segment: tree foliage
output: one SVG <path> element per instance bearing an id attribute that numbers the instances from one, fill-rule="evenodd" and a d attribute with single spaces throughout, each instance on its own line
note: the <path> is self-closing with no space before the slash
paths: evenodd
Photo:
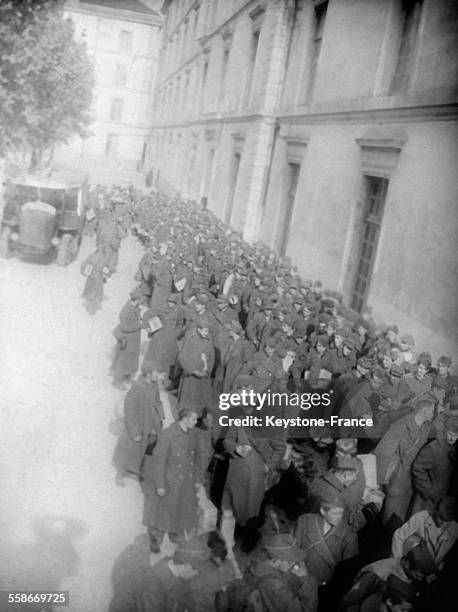
<path id="1" fill-rule="evenodd" d="M 44 151 L 77 135 L 85 137 L 87 126 L 91 123 L 90 110 L 94 80 L 94 70 L 87 55 L 85 43 L 75 41 L 73 24 L 70 18 L 64 18 L 62 0 L 1 0 L 0 10 L 0 155 L 19 151 L 33 153 L 34 159 L 40 159 Z"/>

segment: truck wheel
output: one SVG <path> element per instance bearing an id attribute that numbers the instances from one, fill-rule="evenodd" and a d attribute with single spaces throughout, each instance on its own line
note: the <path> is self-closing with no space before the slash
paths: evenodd
<path id="1" fill-rule="evenodd" d="M 64 266 L 68 265 L 71 253 L 71 246 L 73 238 L 72 234 L 64 234 L 62 237 L 58 247 L 57 260 L 57 264 L 60 266 Z"/>
<path id="2" fill-rule="evenodd" d="M 7 226 L 2 228 L 0 235 L 0 255 L 4 258 L 8 258 L 10 250 L 9 247 L 9 239 L 12 232 L 11 228 Z"/>

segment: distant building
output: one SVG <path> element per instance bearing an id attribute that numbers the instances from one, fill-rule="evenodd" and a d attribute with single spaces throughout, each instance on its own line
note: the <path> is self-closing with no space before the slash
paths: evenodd
<path id="1" fill-rule="evenodd" d="M 89 56 L 94 62 L 96 73 L 93 114 L 95 120 L 90 129 L 92 136 L 86 140 L 76 139 L 60 153 L 61 158 L 68 159 L 89 170 L 92 181 L 109 182 L 122 176 L 126 180 L 134 176 L 136 171 L 142 171 L 146 148 L 146 141 L 152 125 L 152 101 L 157 69 L 162 15 L 137 0 L 75 0 L 66 2 L 67 12 L 74 22 L 77 36 L 87 42 Z"/>
<path id="2" fill-rule="evenodd" d="M 456 352 L 457 340 L 457 149 L 456 62 L 457 14 L 454 0 L 165 0 L 162 9 L 165 17 L 149 154 L 157 185 L 195 199 L 208 196 L 208 207 L 242 233 L 249 242 L 263 241 L 280 254 L 290 256 L 303 276 L 321 279 L 327 287 L 343 293 L 344 301 L 358 311 L 371 306 L 376 321 L 398 323 L 403 331 L 415 335 L 420 349 Z"/>

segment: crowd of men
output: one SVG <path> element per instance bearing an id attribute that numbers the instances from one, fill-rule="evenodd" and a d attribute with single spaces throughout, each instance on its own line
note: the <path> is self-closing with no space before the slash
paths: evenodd
<path id="1" fill-rule="evenodd" d="M 131 233 L 145 246 L 133 287 L 113 334 L 117 344 L 112 364 L 113 384 L 124 391 L 124 425 L 113 456 L 117 483 L 122 486 L 127 476 L 138 480 L 144 495 L 143 522 L 148 532 L 148 555 L 160 553 L 165 537 L 176 545 L 175 553 L 153 565 L 130 563 L 130 577 L 117 580 L 110 612 L 151 611 L 285 611 L 400 612 L 458 609 L 458 590 L 454 581 L 458 547 L 456 446 L 458 437 L 458 378 L 452 374 L 452 359 L 445 354 L 434 362 L 430 353 L 395 326 L 377 326 L 367 310 L 360 315 L 345 307 L 339 294 L 324 290 L 320 281 L 302 280 L 288 258 L 280 258 L 262 244 L 249 245 L 204 207 L 156 192 L 145 194 L 131 189 L 95 187 L 87 217 L 87 233 L 97 235 L 97 250 L 80 266 L 87 279 L 83 295 L 89 312 L 95 312 L 102 302 L 104 281 L 115 271 L 121 239 Z M 257 404 L 233 405 L 223 413 L 219 405 L 220 394 L 273 392 L 262 413 L 283 417 L 343 417 L 338 425 L 270 427 L 245 419 L 223 428 L 221 414 L 240 419 L 260 414 Z M 326 394 L 333 399 L 326 405 L 313 405 L 306 411 L 282 401 L 293 394 Z M 209 519 L 213 507 L 217 513 L 216 524 Z"/>

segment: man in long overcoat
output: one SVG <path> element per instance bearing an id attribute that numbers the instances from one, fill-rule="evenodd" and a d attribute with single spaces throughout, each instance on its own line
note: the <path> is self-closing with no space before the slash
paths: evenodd
<path id="1" fill-rule="evenodd" d="M 169 259 L 165 255 L 153 266 L 153 275 L 154 283 L 150 306 L 152 308 L 164 307 L 166 305 L 167 299 L 171 291 L 173 278 Z"/>
<path id="2" fill-rule="evenodd" d="M 133 474 L 139 478 L 141 473 L 145 452 L 149 444 L 153 443 L 161 430 L 164 417 L 157 384 L 153 380 L 151 368 L 142 368 L 142 373 L 132 385 L 124 399 L 124 427 L 114 453 L 113 464 L 118 470 L 116 481 L 122 487 L 124 476 L 128 473 Z"/>
<path id="3" fill-rule="evenodd" d="M 214 395 L 210 377 L 213 369 L 215 354 L 213 342 L 209 334 L 209 323 L 203 318 L 196 321 L 196 328 L 188 332 L 185 337 L 178 358 L 179 363 L 183 370 L 178 397 L 179 406 L 184 406 L 194 409 L 199 416 L 205 407 L 213 409 Z"/>
<path id="4" fill-rule="evenodd" d="M 175 541 L 182 536 L 185 530 L 191 530 L 197 526 L 197 504 L 196 487 L 201 473 L 197 439 L 194 429 L 197 419 L 197 413 L 184 407 L 179 413 L 177 422 L 162 430 L 159 434 L 157 444 L 151 456 L 145 456 L 142 487 L 144 495 L 143 523 L 148 527 L 151 551 L 158 553 L 165 533 L 169 533 L 169 539 Z"/>
<path id="5" fill-rule="evenodd" d="M 140 289 L 136 289 L 130 293 L 130 299 L 121 311 L 119 318 L 120 322 L 114 333 L 117 340 L 117 344 L 112 365 L 114 376 L 113 384 L 122 390 L 125 389 L 124 384 L 125 380 L 133 376 L 137 371 L 139 363 L 142 323 L 140 317 L 140 304 L 142 297 L 142 293 Z"/>
<path id="6" fill-rule="evenodd" d="M 423 510 L 434 512 L 443 498 L 448 494 L 456 464 L 456 457 L 455 444 L 458 438 L 458 417 L 448 417 L 445 423 L 445 434 L 427 444 L 421 449 L 412 465 L 412 479 L 414 494 L 411 512 L 413 514 Z"/>
<path id="7" fill-rule="evenodd" d="M 162 324 L 161 328 L 149 334 L 150 339 L 147 350 L 144 357 L 143 363 L 150 365 L 155 369 L 166 373 L 170 378 L 171 372 L 171 368 L 175 365 L 178 354 L 178 339 L 182 332 L 184 321 L 184 313 L 182 307 L 176 305 L 176 296 L 170 294 L 168 298 L 167 306 L 161 309 L 148 309 L 143 316 L 143 322 L 144 326 L 148 331 L 149 325 L 149 320 L 153 317 L 158 317 Z"/>
<path id="8" fill-rule="evenodd" d="M 86 308 L 90 314 L 94 314 L 100 307 L 103 300 L 103 286 L 107 271 L 107 257 L 102 245 L 96 251 L 83 261 L 80 269 L 81 273 L 87 277 L 82 296 L 85 300 Z"/>
<path id="9" fill-rule="evenodd" d="M 242 546 L 245 552 L 249 552 L 256 543 L 260 526 L 259 516 L 266 489 L 267 474 L 279 467 L 286 450 L 286 443 L 282 440 L 265 437 L 257 437 L 254 428 L 242 426 L 230 426 L 224 439 L 224 447 L 230 457 L 229 467 L 222 500 L 223 511 L 228 512 L 232 511 L 237 524 L 244 529 L 244 539 Z M 249 408 L 245 411 L 249 414 Z"/>
<path id="10" fill-rule="evenodd" d="M 414 412 L 395 422 L 389 429 L 373 451 L 377 458 L 377 477 L 380 485 L 386 485 L 387 493 L 383 510 L 383 522 L 387 523 L 391 518 L 391 530 L 399 527 L 405 520 L 412 494 L 411 467 L 419 451 L 427 440 L 434 409 L 433 404 L 428 400 L 420 400 Z"/>

